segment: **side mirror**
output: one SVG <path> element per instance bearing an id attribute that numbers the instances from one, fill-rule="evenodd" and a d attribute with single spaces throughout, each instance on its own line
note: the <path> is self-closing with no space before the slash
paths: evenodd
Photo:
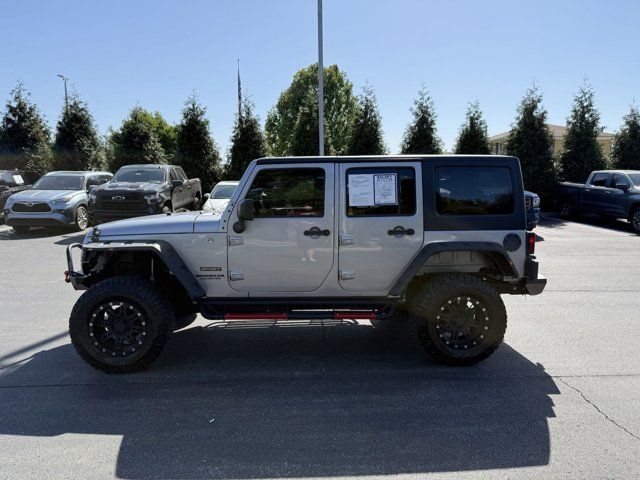
<path id="1" fill-rule="evenodd" d="M 626 193 L 629 189 L 629 186 L 626 184 L 617 184 L 616 183 L 615 188 L 621 190 Z"/>
<path id="2" fill-rule="evenodd" d="M 90 185 L 89 187 L 88 185 L 87 192 L 91 192 L 93 190 L 98 186 L 96 185 Z"/>
<path id="3" fill-rule="evenodd" d="M 205 193 L 204 196 L 205 200 L 208 200 L 211 196 L 211 194 L 209 193 Z"/>
<path id="4" fill-rule="evenodd" d="M 255 212 L 254 203 L 253 199 L 248 199 L 242 199 L 238 205 L 237 216 L 238 214 L 238 221 L 234 223 L 233 227 L 234 233 L 240 233 L 244 232 L 246 228 L 245 221 L 250 221 L 254 219 Z"/>
<path id="5" fill-rule="evenodd" d="M 171 183 L 171 188 L 173 189 L 181 187 L 185 184 L 182 183 L 184 182 L 180 180 L 173 180 Z"/>

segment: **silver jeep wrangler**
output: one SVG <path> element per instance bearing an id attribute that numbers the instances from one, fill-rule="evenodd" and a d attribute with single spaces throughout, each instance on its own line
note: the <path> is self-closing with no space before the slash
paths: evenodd
<path id="1" fill-rule="evenodd" d="M 83 243 L 68 246 L 66 279 L 77 289 L 86 289 L 73 308 L 69 323 L 71 340 L 80 356 L 94 367 L 107 372 L 131 372 L 148 366 L 160 353 L 172 332 L 193 323 L 198 312 L 207 319 L 303 320 L 307 319 L 370 320 L 374 327 L 410 319 L 424 348 L 436 361 L 451 365 L 472 365 L 492 355 L 503 339 L 508 318 L 500 294 L 540 294 L 546 285 L 534 257 L 535 235 L 527 232 L 524 194 L 519 160 L 508 156 L 378 156 L 350 157 L 264 158 L 251 162 L 224 212 L 192 212 L 152 216 L 104 224 L 89 231 Z M 81 248 L 81 269 L 75 271 L 72 252 Z"/>

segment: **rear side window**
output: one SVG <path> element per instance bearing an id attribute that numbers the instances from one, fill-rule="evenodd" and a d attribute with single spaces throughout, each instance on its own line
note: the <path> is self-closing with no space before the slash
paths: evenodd
<path id="1" fill-rule="evenodd" d="M 605 187 L 608 180 L 610 176 L 610 174 L 606 173 L 595 173 L 590 183 L 593 186 Z"/>
<path id="2" fill-rule="evenodd" d="M 514 213 L 515 208 L 514 191 L 510 169 L 503 167 L 475 167 L 458 166 L 454 167 L 435 167 L 435 173 L 436 211 L 442 215 L 506 215 Z"/>
<path id="3" fill-rule="evenodd" d="M 325 178 L 325 170 L 320 168 L 296 168 L 292 169 L 266 169 L 259 172 L 253 181 L 246 197 L 254 201 L 255 217 L 298 217 L 302 216 L 319 217 L 324 216 Z"/>
<path id="4" fill-rule="evenodd" d="M 376 168 L 356 168 L 348 169 L 346 173 L 346 211 L 348 217 L 365 216 L 409 216 L 416 213 L 416 192 L 415 169 L 408 167 L 378 167 Z"/>

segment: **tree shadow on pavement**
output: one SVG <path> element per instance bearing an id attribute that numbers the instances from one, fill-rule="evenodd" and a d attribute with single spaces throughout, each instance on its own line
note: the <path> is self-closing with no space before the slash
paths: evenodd
<path id="1" fill-rule="evenodd" d="M 0 435 L 53 436 L 71 433 L 123 436 L 115 470 L 120 478 L 214 478 L 301 477 L 397 474 L 476 470 L 543 465 L 549 463 L 550 443 L 547 419 L 554 416 L 550 395 L 560 394 L 554 382 L 541 365 L 533 363 L 505 344 L 484 364 L 464 369 L 440 367 L 426 358 L 411 334 L 386 335 L 367 325 L 261 325 L 251 322 L 192 327 L 175 333 L 164 355 L 145 373 L 119 376 L 100 374 L 82 363 L 69 344 L 43 351 L 17 365 L 0 370 L 0 400 L 2 407 Z"/>
<path id="2" fill-rule="evenodd" d="M 573 217 L 570 219 L 564 219 L 558 216 L 549 216 L 546 213 L 541 220 L 539 225 L 545 228 L 557 229 L 561 229 L 571 224 L 579 224 L 597 227 L 619 232 L 626 233 L 634 236 L 637 235 L 634 231 L 630 223 L 621 219 L 615 219 L 605 218 L 596 215 L 588 216 Z"/>

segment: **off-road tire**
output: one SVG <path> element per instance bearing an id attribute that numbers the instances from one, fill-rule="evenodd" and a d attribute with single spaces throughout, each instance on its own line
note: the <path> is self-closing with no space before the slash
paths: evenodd
<path id="1" fill-rule="evenodd" d="M 149 366 L 160 354 L 174 329 L 174 316 L 172 307 L 150 281 L 134 276 L 118 276 L 104 280 L 89 288 L 77 301 L 72 310 L 69 321 L 69 330 L 72 343 L 80 357 L 96 369 L 109 373 L 128 373 L 141 370 Z M 134 304 L 140 311 L 148 327 L 142 344 L 135 353 L 124 357 L 113 356 L 96 347 L 89 331 L 89 326 L 94 313 L 99 307 L 111 301 L 116 302 L 123 300 Z"/>
<path id="2" fill-rule="evenodd" d="M 492 355 L 502 342 L 505 334 L 507 322 L 507 316 L 504 304 L 495 289 L 489 284 L 480 278 L 467 274 L 443 274 L 434 276 L 426 281 L 416 293 L 413 303 L 413 317 L 418 338 L 426 352 L 438 363 L 454 366 L 468 366 L 476 364 Z M 476 299 L 486 308 L 486 312 L 481 314 L 483 323 L 480 327 L 483 340 L 478 339 L 479 345 L 469 349 L 455 350 L 446 344 L 437 330 L 436 320 L 449 301 L 460 302 L 460 297 L 464 303 L 467 298 Z"/>
<path id="3" fill-rule="evenodd" d="M 196 312 L 191 314 L 186 314 L 178 316 L 176 314 L 173 330 L 175 331 L 180 330 L 187 327 L 193 323 L 197 318 Z"/>
<path id="4" fill-rule="evenodd" d="M 74 227 L 76 231 L 83 231 L 90 226 L 90 219 L 87 208 L 83 205 L 80 205 L 76 210 L 75 214 L 75 218 Z"/>
<path id="5" fill-rule="evenodd" d="M 629 221 L 631 225 L 631 226 L 635 233 L 640 234 L 640 206 L 636 206 L 634 207 L 633 207 L 629 215 Z"/>

